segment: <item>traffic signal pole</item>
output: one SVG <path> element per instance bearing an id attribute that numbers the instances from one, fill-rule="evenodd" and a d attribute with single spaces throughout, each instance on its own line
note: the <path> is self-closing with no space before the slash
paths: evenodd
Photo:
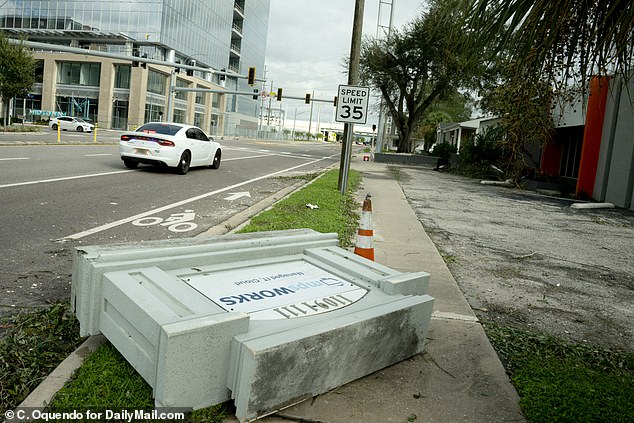
<path id="1" fill-rule="evenodd" d="M 363 19 L 364 9 L 364 0 L 355 0 L 355 6 L 351 46 L 349 64 L 348 85 L 357 85 L 359 81 L 359 69 Z M 338 189 L 343 196 L 347 190 L 352 143 L 354 128 L 353 124 L 345 123 L 344 130 L 338 182 Z"/>

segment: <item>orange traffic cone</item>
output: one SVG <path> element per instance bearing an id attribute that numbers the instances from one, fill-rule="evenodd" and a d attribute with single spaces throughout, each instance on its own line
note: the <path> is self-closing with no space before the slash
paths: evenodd
<path id="1" fill-rule="evenodd" d="M 372 226 L 372 206 L 370 198 L 370 194 L 369 193 L 363 203 L 356 243 L 354 253 L 370 260 L 374 261 L 373 229 Z"/>

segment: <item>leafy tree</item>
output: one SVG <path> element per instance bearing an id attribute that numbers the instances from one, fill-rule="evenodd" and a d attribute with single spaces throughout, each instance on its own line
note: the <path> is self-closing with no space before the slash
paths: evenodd
<path id="1" fill-rule="evenodd" d="M 430 8 L 401 31 L 395 31 L 386 39 L 365 39 L 361 47 L 360 73 L 362 82 L 380 91 L 399 134 L 398 152 L 410 152 L 412 148 L 410 138 L 414 129 L 426 110 L 435 102 L 446 98 L 460 87 L 470 86 L 479 67 L 480 57 L 463 39 L 469 35 L 464 29 L 465 3 L 460 0 L 432 0 L 430 4 Z"/>
<path id="2" fill-rule="evenodd" d="M 424 140 L 424 149 L 427 150 L 436 142 L 438 124 L 442 122 L 461 122 L 469 119 L 472 113 L 471 102 L 468 95 L 455 91 L 439 101 L 434 102 L 424 113 L 421 119 L 417 124 L 414 134 L 415 138 Z"/>
<path id="3" fill-rule="evenodd" d="M 507 52 L 511 62 L 520 63 L 524 70 L 532 74 L 540 74 L 547 83 L 564 87 L 571 78 L 580 81 L 582 88 L 588 78 L 594 75 L 615 71 L 625 76 L 631 75 L 631 68 L 634 63 L 634 3 L 630 0 L 568 0 L 564 1 L 540 0 L 467 0 L 471 3 L 469 27 L 479 35 L 480 44 L 495 40 L 490 49 L 491 53 Z"/>
<path id="4" fill-rule="evenodd" d="M 424 150 L 428 151 L 431 146 L 435 143 L 436 139 L 438 125 L 442 122 L 453 122 L 455 121 L 451 115 L 443 111 L 432 111 L 425 114 L 425 116 L 417 127 L 416 134 L 419 139 L 423 139 L 424 143 Z"/>
<path id="5" fill-rule="evenodd" d="M 11 44 L 0 32 L 0 95 L 2 99 L 5 112 L 4 124 L 6 125 L 8 120 L 9 102 L 14 96 L 27 94 L 34 82 L 34 77 L 35 61 L 28 50 L 22 45 Z"/>

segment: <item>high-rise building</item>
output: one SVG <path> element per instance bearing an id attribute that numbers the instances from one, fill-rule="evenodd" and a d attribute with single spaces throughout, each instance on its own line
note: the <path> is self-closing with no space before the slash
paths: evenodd
<path id="1" fill-rule="evenodd" d="M 244 78 L 238 78 L 232 75 L 246 75 L 249 67 L 264 68 L 270 0 L 7 0 L 0 4 L 0 27 L 5 37 L 90 50 L 85 55 L 68 48 L 65 53 L 38 46 L 32 53 L 37 60 L 36 83 L 30 93 L 23 98 L 14 99 L 14 115 L 21 114 L 27 118 L 40 119 L 57 113 L 84 117 L 97 121 L 103 128 L 128 129 L 151 120 L 169 120 L 197 125 L 209 133 L 220 135 L 252 135 L 256 133 L 259 102 L 250 96 L 199 91 L 179 91 L 178 87 L 247 92 L 253 91 Z M 213 69 L 217 72 L 206 72 L 147 62 L 142 59 Z M 91 55 L 90 51 L 106 52 L 112 56 L 103 57 Z M 170 101 L 171 86 L 177 87 Z"/>

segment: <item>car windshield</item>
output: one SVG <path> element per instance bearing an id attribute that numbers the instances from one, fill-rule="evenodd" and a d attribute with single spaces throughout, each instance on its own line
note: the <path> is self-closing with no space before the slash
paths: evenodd
<path id="1" fill-rule="evenodd" d="M 143 125 L 136 130 L 136 132 L 155 133 L 166 135 L 175 135 L 183 127 L 178 125 L 158 123 L 151 123 Z"/>

